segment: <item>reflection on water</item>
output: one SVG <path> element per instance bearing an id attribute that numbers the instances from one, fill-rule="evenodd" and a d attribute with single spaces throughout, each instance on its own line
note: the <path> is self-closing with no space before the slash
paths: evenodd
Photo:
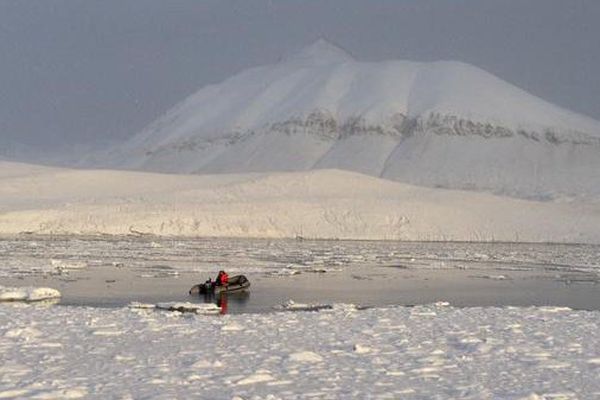
<path id="1" fill-rule="evenodd" d="M 228 314 L 228 306 L 232 303 L 236 310 L 242 309 L 246 304 L 250 297 L 250 293 L 246 291 L 242 291 L 244 292 L 226 293 L 215 294 L 211 292 L 199 295 L 200 299 L 204 301 L 204 303 L 214 303 L 221 309 L 220 314 Z"/>

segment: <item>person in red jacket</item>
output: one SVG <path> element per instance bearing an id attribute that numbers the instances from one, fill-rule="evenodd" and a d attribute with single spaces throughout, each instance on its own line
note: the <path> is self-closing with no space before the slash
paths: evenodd
<path id="1" fill-rule="evenodd" d="M 220 270 L 216 279 L 215 285 L 218 286 L 227 286 L 228 284 L 228 275 L 225 271 L 221 270 L 221 272 Z"/>

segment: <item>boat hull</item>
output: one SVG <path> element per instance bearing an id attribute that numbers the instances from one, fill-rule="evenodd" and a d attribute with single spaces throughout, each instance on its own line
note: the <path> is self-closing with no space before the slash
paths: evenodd
<path id="1" fill-rule="evenodd" d="M 218 295 L 225 293 L 233 293 L 247 291 L 250 286 L 250 282 L 245 276 L 241 275 L 237 275 L 230 278 L 228 285 L 220 286 L 215 286 L 210 283 L 205 283 L 194 285 L 189 291 L 189 295 L 209 295 L 213 294 Z"/>

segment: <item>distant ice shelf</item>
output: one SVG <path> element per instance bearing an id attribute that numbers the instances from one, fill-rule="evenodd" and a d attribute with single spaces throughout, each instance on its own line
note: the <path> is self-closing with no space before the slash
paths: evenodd
<path id="1" fill-rule="evenodd" d="M 504 241 L 600 243 L 600 201 L 596 199 L 572 199 L 568 201 L 538 201 L 517 199 L 484 193 L 420 187 L 341 170 L 321 170 L 302 172 L 219 175 L 179 175 L 103 170 L 79 170 L 48 168 L 0 162 L 0 220 L 0 234 L 74 234 L 153 235 L 209 237 L 286 238 L 462 241 Z M 59 262 L 48 267 L 58 271 L 82 268 L 86 265 Z"/>

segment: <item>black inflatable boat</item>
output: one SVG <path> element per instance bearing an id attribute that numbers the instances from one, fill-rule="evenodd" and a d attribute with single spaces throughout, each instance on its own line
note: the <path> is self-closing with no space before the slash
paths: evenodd
<path id="1" fill-rule="evenodd" d="M 224 293 L 232 293 L 246 291 L 250 287 L 250 283 L 248 279 L 243 275 L 237 275 L 229 278 L 227 285 L 223 286 L 215 286 L 213 282 L 208 281 L 204 283 L 195 285 L 189 290 L 189 295 L 215 294 L 216 295 Z"/>

